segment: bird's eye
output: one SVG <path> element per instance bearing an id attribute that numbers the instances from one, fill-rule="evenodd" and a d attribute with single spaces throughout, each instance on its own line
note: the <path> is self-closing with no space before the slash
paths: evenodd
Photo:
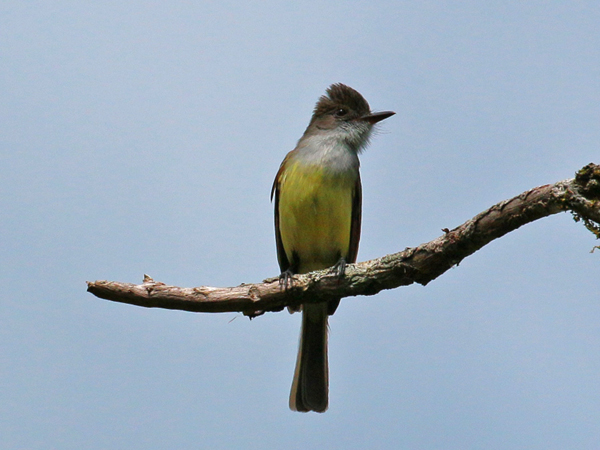
<path id="1" fill-rule="evenodd" d="M 335 112 L 335 116 L 338 117 L 342 117 L 348 114 L 348 110 L 344 108 L 340 108 Z"/>

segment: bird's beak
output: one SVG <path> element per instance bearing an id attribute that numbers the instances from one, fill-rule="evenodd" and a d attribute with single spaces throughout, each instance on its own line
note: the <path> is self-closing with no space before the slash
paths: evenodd
<path id="1" fill-rule="evenodd" d="M 395 114 L 395 112 L 389 111 L 385 111 L 383 112 L 371 113 L 363 116 L 358 119 L 361 120 L 368 122 L 372 125 L 385 119 Z"/>

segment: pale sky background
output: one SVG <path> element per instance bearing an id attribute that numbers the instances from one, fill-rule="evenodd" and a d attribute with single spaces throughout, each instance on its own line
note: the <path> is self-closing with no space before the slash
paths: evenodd
<path id="1" fill-rule="evenodd" d="M 300 315 L 268 314 L 251 321 L 238 314 L 198 314 L 136 307 L 98 299 L 87 293 L 85 281 L 99 279 L 141 283 L 144 272 L 167 284 L 228 286 L 278 275 L 269 192 L 280 162 L 304 131 L 316 101 L 330 83 L 343 82 L 362 92 L 374 109 L 398 112 L 383 123 L 362 160 L 364 220 L 359 260 L 366 260 L 432 240 L 495 203 L 536 186 L 568 178 L 588 162 L 600 163 L 600 4 L 596 1 L 335 1 L 184 1 L 3 1 L 0 8 L 0 445 L 2 449 L 596 449 L 600 440 L 600 253 L 589 252 L 599 242 L 567 213 L 541 220 L 492 243 L 426 287 L 409 286 L 370 297 L 346 298 L 330 321 L 330 410 L 322 415 L 289 412 L 288 397 L 297 349 Z"/>

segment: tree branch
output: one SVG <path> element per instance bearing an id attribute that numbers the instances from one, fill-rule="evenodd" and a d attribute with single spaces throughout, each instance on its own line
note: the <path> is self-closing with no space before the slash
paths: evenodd
<path id="1" fill-rule="evenodd" d="M 547 216 L 564 211 L 572 211 L 575 221 L 582 221 L 586 227 L 600 239 L 600 165 L 589 164 L 576 173 L 576 178 L 534 188 L 508 200 L 502 201 L 452 230 L 444 229 L 444 235 L 427 243 L 379 258 L 347 266 L 345 278 L 339 279 L 333 271 L 325 270 L 294 276 L 292 285 L 286 290 L 280 284 L 278 277 L 268 279 L 260 283 L 223 288 L 209 287 L 182 288 L 155 281 L 146 274 L 142 285 L 107 281 L 88 282 L 88 291 L 98 297 L 114 301 L 147 307 L 156 307 L 197 312 L 240 312 L 251 317 L 259 315 L 267 311 L 279 311 L 288 305 L 361 295 L 373 295 L 383 290 L 417 283 L 425 285 L 490 242 L 526 224 Z"/>

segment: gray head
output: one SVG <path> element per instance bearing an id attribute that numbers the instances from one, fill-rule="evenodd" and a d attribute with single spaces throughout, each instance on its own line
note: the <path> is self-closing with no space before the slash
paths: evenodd
<path id="1" fill-rule="evenodd" d="M 395 114 L 394 112 L 388 111 L 376 113 L 371 112 L 369 104 L 359 92 L 341 83 L 331 84 L 326 91 L 326 95 L 321 96 L 314 109 L 312 118 L 305 133 L 305 137 L 316 134 L 329 135 L 333 138 L 344 140 L 346 144 L 358 152 L 367 145 L 370 134 L 374 124 Z"/>

